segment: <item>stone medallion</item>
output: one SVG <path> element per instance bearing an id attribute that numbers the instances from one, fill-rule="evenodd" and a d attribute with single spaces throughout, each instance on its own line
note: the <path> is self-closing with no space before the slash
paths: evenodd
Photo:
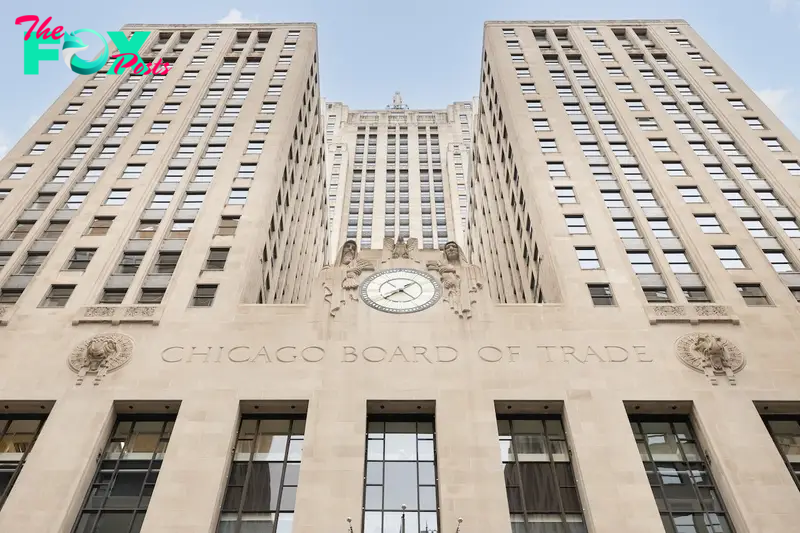
<path id="1" fill-rule="evenodd" d="M 132 338 L 122 333 L 108 333 L 96 335 L 85 340 L 76 346 L 69 357 L 68 362 L 71 369 L 78 374 L 76 385 L 82 384 L 87 374 L 95 375 L 94 385 L 98 385 L 104 376 L 109 372 L 113 372 L 127 363 L 131 359 L 134 344 Z"/>
<path id="2" fill-rule="evenodd" d="M 680 337 L 676 342 L 676 353 L 679 359 L 687 366 L 698 372 L 704 373 L 713 385 L 717 385 L 717 376 L 725 376 L 731 385 L 736 385 L 734 374 L 740 371 L 745 365 L 745 359 L 740 349 L 730 341 L 714 334 L 702 333 L 692 333 Z"/>

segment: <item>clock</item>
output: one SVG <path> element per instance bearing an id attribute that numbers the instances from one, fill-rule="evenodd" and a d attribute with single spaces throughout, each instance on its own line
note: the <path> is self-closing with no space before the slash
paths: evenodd
<path id="1" fill-rule="evenodd" d="M 363 281 L 360 288 L 361 299 L 369 306 L 381 311 L 391 313 L 409 313 L 418 312 L 429 308 L 440 299 L 442 292 L 439 282 L 429 273 L 407 268 L 392 268 L 372 274 Z"/>

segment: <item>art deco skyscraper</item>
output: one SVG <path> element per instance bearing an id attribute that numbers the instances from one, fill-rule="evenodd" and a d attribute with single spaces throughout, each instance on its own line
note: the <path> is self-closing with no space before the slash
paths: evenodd
<path id="1" fill-rule="evenodd" d="M 329 184 L 329 225 L 331 229 L 331 254 L 346 240 L 353 239 L 364 249 L 382 249 L 385 237 L 417 238 L 420 248 L 440 248 L 450 239 L 464 246 L 467 215 L 467 179 L 473 111 L 471 102 L 457 102 L 442 110 L 408 110 L 398 93 L 386 110 L 351 110 L 343 103 L 327 102 L 326 107 L 326 137 Z"/>
<path id="2" fill-rule="evenodd" d="M 648 303 L 729 303 L 742 301 L 793 305 L 800 292 L 797 212 L 800 143 L 700 36 L 683 22 L 490 23 L 486 24 L 471 199 L 470 249 L 486 273 L 492 297 L 499 302 L 617 301 L 621 306 Z"/>
<path id="3" fill-rule="evenodd" d="M 237 305 L 242 302 L 295 303 L 306 301 L 312 280 L 323 264 L 326 242 L 325 171 L 320 114 L 316 33 L 315 25 L 254 25 L 245 27 L 125 26 L 124 31 L 152 31 L 142 58 L 160 58 L 173 66 L 167 76 L 108 75 L 104 69 L 91 78 L 79 76 L 0 163 L 0 306 L 16 306 L 87 307 L 86 313 L 137 313 L 136 306 L 157 306 L 165 312 L 184 310 L 187 305 Z"/>

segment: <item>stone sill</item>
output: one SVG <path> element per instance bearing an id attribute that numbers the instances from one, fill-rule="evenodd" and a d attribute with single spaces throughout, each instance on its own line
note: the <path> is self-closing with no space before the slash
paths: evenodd
<path id="1" fill-rule="evenodd" d="M 109 323 L 113 325 L 118 325 L 122 323 L 142 323 L 158 325 L 164 309 L 160 306 L 140 305 L 98 305 L 96 306 L 87 306 L 80 308 L 78 312 L 72 320 L 72 324 L 76 325 L 90 323 Z"/>
<path id="2" fill-rule="evenodd" d="M 645 311 L 651 325 L 662 323 L 687 323 L 695 325 L 702 323 L 729 323 L 737 325 L 741 322 L 729 306 L 714 304 L 663 304 L 659 305 L 645 305 Z"/>

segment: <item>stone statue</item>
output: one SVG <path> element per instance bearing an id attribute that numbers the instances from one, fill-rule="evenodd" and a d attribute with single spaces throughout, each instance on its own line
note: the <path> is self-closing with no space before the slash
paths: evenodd
<path id="1" fill-rule="evenodd" d="M 109 372 L 113 371 L 127 363 L 132 356 L 133 340 L 126 335 L 118 333 L 96 335 L 76 346 L 68 360 L 69 365 L 74 372 L 78 373 L 77 385 L 82 384 L 87 374 L 95 374 L 94 385 L 98 385 L 104 376 Z"/>
<path id="2" fill-rule="evenodd" d="M 384 256 L 383 263 L 391 259 L 409 259 L 418 262 L 420 262 L 413 257 L 418 247 L 418 240 L 415 238 L 410 238 L 406 242 L 401 235 L 396 241 L 396 243 L 392 237 L 386 237 L 384 240 Z"/>
<path id="3" fill-rule="evenodd" d="M 476 301 L 476 294 L 482 288 L 481 275 L 478 267 L 468 263 L 465 255 L 457 243 L 451 241 L 445 244 L 443 251 L 443 260 L 435 261 L 429 261 L 426 266 L 429 270 L 433 270 L 439 273 L 443 289 L 443 299 L 448 303 L 455 314 L 461 318 L 471 318 L 473 305 Z"/>
<path id="4" fill-rule="evenodd" d="M 392 104 L 386 107 L 389 109 L 393 109 L 397 110 L 404 109 L 408 109 L 408 106 L 404 104 L 400 91 L 396 91 L 392 99 Z"/>
<path id="5" fill-rule="evenodd" d="M 731 386 L 736 384 L 734 374 L 744 366 L 744 358 L 741 352 L 733 343 L 713 334 L 698 333 L 682 336 L 677 343 L 677 350 L 679 358 L 689 367 L 704 373 L 713 385 L 717 385 L 717 376 L 726 376 Z"/>
<path id="6" fill-rule="evenodd" d="M 330 305 L 330 315 L 334 316 L 346 303 L 348 299 L 358 301 L 359 276 L 365 271 L 374 269 L 373 263 L 367 260 L 358 258 L 358 253 L 356 242 L 348 239 L 344 244 L 338 254 L 333 267 L 327 266 L 323 269 L 323 288 L 325 292 L 324 298 Z"/>

